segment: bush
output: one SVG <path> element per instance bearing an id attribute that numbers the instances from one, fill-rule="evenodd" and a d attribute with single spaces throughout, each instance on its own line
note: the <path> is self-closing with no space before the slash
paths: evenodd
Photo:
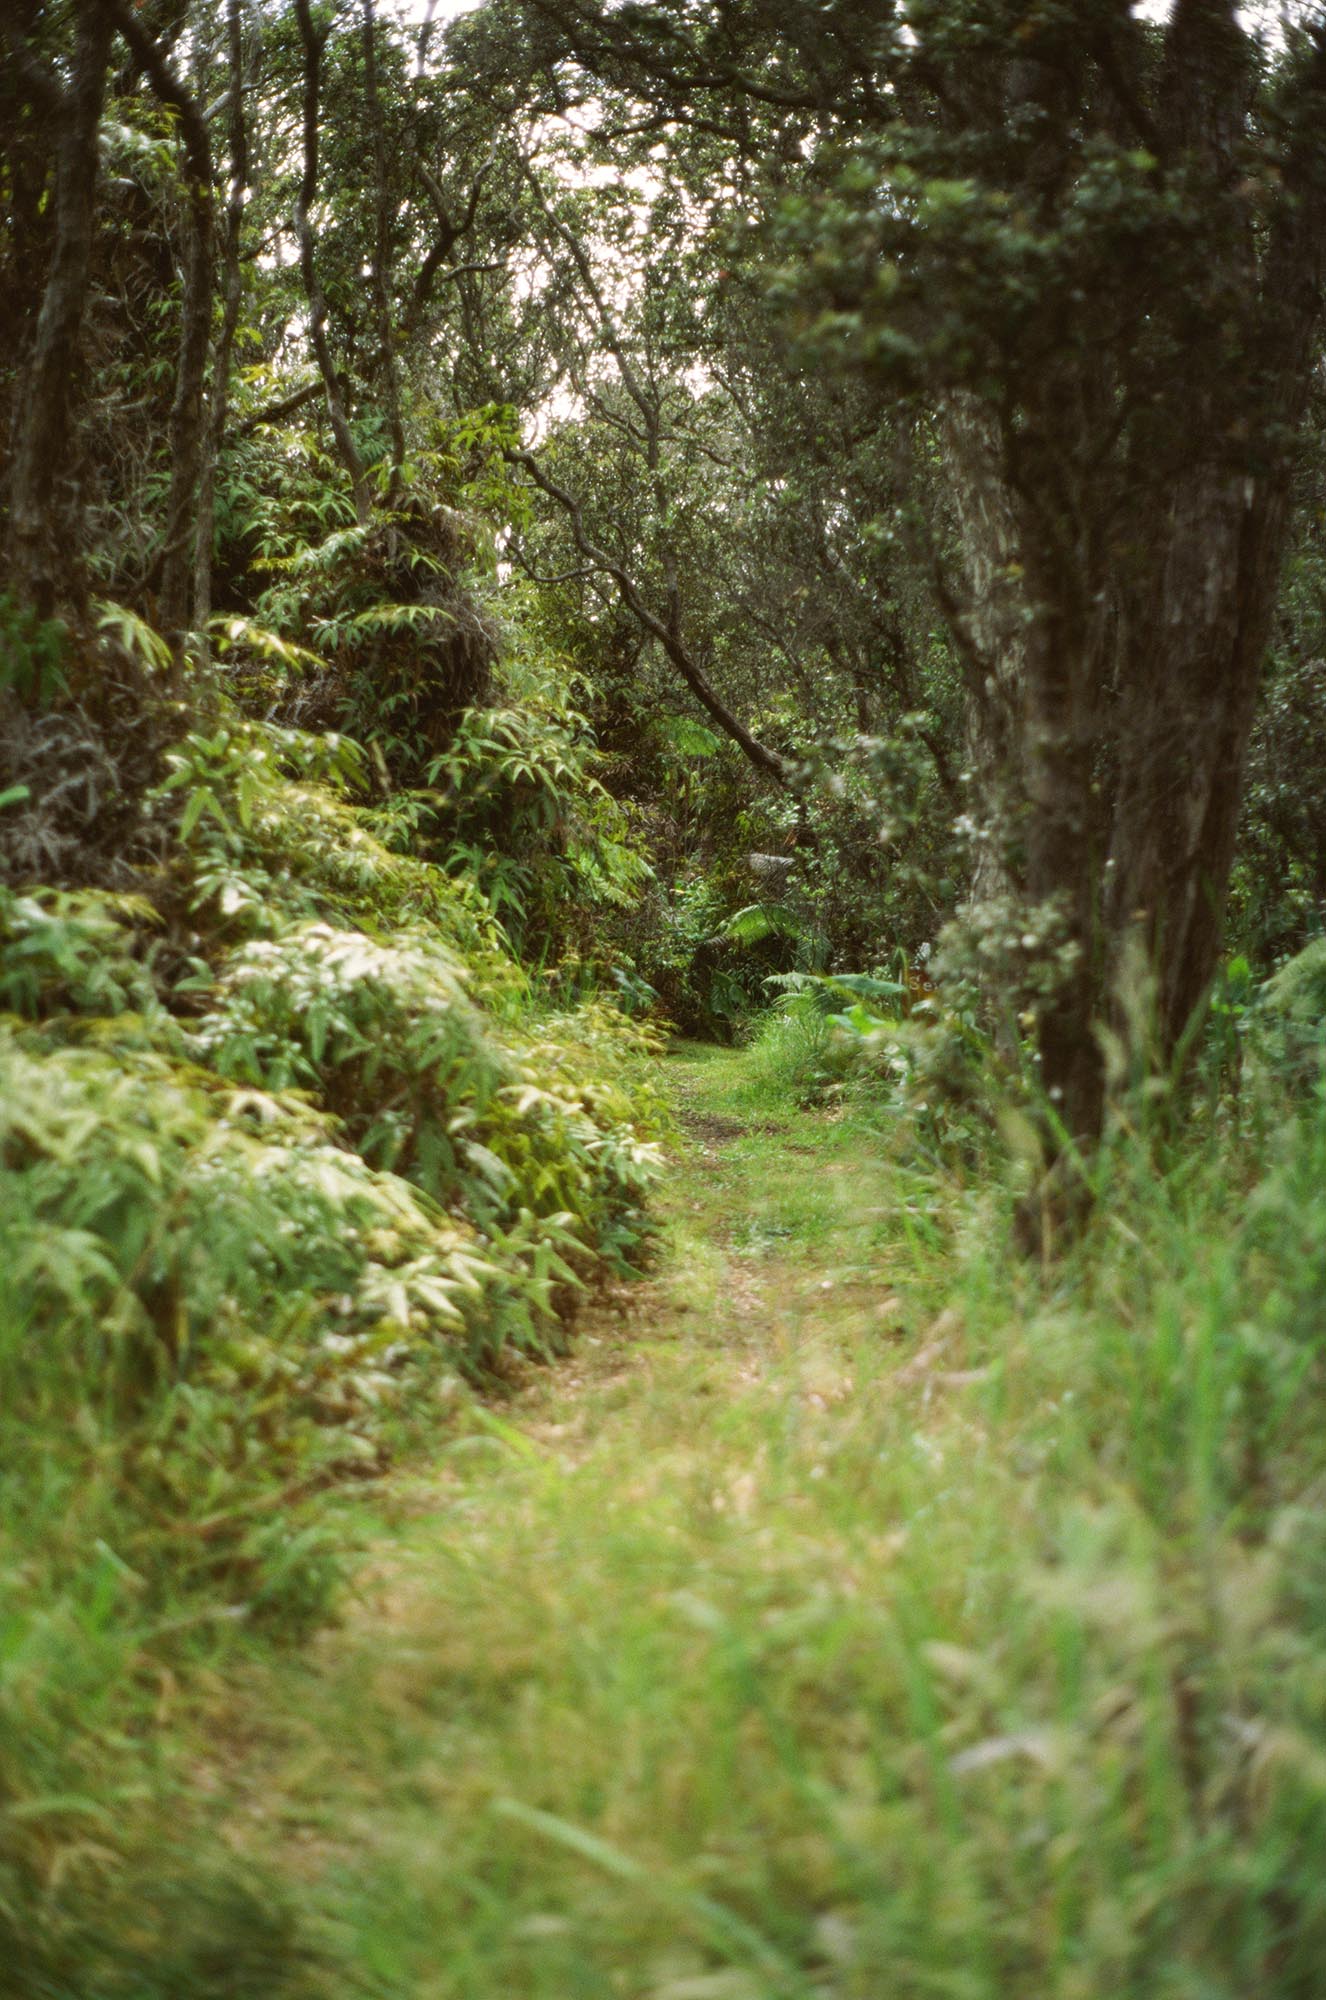
<path id="1" fill-rule="evenodd" d="M 363 766 L 354 745 L 230 718 L 176 746 L 146 816 L 170 861 L 145 896 L 0 889 L 0 1462 L 0 1954 L 19 1939 L 33 1994 L 316 1991 L 278 1913 L 262 1913 L 229 1863 L 214 1880 L 153 1881 L 127 1864 L 115 1808 L 142 1831 L 142 1740 L 158 1733 L 150 1679 L 172 1683 L 180 1654 L 214 1654 L 245 1627 L 300 1634 L 328 1614 L 346 1537 L 328 1513 L 346 1480 L 380 1471 L 399 1444 L 512 1347 L 540 1353 L 561 1342 L 561 1317 L 596 1263 L 623 1264 L 644 1238 L 656 1105 L 637 1080 L 646 1035 L 611 1007 L 545 1014 L 473 886 L 385 845 L 352 796 Z M 120 1966 L 106 1938 L 140 1939 L 142 1952 Z M 190 1908 L 188 1933 L 172 1938 L 172 1896 Z"/>
<path id="2" fill-rule="evenodd" d="M 1260 997 L 1260 1044 L 1275 1066 L 1299 1084 L 1319 1076 L 1326 1053 L 1326 938 L 1318 938 L 1285 964 L 1263 987 Z"/>

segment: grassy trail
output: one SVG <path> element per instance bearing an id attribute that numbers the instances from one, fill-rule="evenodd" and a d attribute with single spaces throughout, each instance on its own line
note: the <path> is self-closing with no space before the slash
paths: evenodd
<path id="1" fill-rule="evenodd" d="M 1267 1558 L 1201 1515 L 1193 1485 L 1212 1384 L 1165 1399 L 1147 1314 L 1187 1315 L 1195 1342 L 1226 1322 L 1219 1254 L 1165 1303 L 1163 1262 L 1137 1256 L 1092 1308 L 1064 1304 L 982 1248 L 970 1205 L 961 1256 L 914 1179 L 852 1119 L 769 1109 L 737 1054 L 693 1050 L 667 1060 L 687 1136 L 669 1179 L 666 1248 L 652 1280 L 619 1291 L 586 1320 L 570 1361 L 535 1373 L 505 1406 L 464 1416 L 427 1472 L 398 1483 L 367 1525 L 375 1554 L 342 1625 L 229 1698 L 197 1777 L 221 1808 L 230 1844 L 282 1881 L 321 1957 L 315 1992 L 389 2000 L 988 2000 L 1319 1994 L 1322 1844 L 1315 1817 L 1216 1724 L 1228 1709 L 1255 1715 L 1285 1682 L 1256 1622 Z M 1103 1401 L 1076 1394 L 1091 1360 Z"/>
<path id="2" fill-rule="evenodd" d="M 208 1784 L 234 1789 L 233 1838 L 292 1878 L 339 1970 L 393 1996 L 630 1995 L 716 2000 L 813 1990 L 795 1967 L 814 1924 L 829 1964 L 847 1950 L 849 1920 L 831 1908 L 867 1861 L 851 1825 L 852 1794 L 871 1791 L 866 1716 L 842 1700 L 870 1645 L 875 1585 L 905 1537 L 899 1508 L 861 1505 L 878 1447 L 862 1415 L 861 1344 L 880 1368 L 909 1351 L 907 1306 L 880 1263 L 897 1229 L 868 1134 L 838 1121 L 748 1104 L 740 1056 L 696 1049 L 667 1061 L 685 1136 L 670 1179 L 665 1247 L 653 1280 L 622 1288 L 584 1323 L 571 1361 L 535 1373 L 510 1404 L 468 1426 L 427 1473 L 398 1488 L 359 1601 L 312 1655 L 250 1690 Z"/>

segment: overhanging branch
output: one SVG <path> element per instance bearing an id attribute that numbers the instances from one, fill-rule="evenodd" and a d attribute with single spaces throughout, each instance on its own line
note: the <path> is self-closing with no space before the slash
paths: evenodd
<path id="1" fill-rule="evenodd" d="M 612 581 L 623 605 L 660 647 L 698 701 L 723 732 L 736 743 L 753 767 L 782 787 L 790 787 L 795 769 L 791 761 L 758 739 L 728 707 L 685 644 L 677 618 L 662 619 L 647 605 L 630 574 L 591 538 L 585 527 L 580 502 L 545 471 L 531 450 L 512 447 L 503 454 L 509 463 L 520 465 L 539 489 L 558 504 L 567 519 L 577 551 Z"/>

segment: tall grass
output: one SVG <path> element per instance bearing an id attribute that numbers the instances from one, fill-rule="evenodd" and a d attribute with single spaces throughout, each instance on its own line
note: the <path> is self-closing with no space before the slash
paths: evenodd
<path id="1" fill-rule="evenodd" d="M 524 1401 L 494 1412 L 457 1392 L 454 1319 L 415 1323 L 390 1293 L 405 1247 L 477 1228 L 343 1145 L 357 1118 L 422 1097 L 441 1134 L 453 1096 L 478 1151 L 429 1157 L 438 1193 L 495 1175 L 478 1216 L 495 1250 L 570 1187 L 600 1242 L 638 1226 L 621 1162 L 640 1059 L 603 1023 L 506 1013 L 502 1037 L 425 976 L 403 1020 L 382 946 L 318 1028 L 286 988 L 339 962 L 309 955 L 307 928 L 229 963 L 263 969 L 252 1021 L 216 981 L 198 1041 L 226 1071 L 200 1069 L 122 964 L 67 910 L 56 943 L 29 912 L 12 989 L 28 1018 L 1 1033 L 0 1227 L 9 1278 L 0 1313 L 0 1984 L 25 2000 L 397 2000 L 876 2000 L 1317 1999 L 1326 1947 L 1326 1104 L 1300 1049 L 1292 1096 L 1268 1081 L 1182 1137 L 1121 1122 L 1095 1164 L 1095 1221 L 1075 1247 L 1040 1266 L 1011 1252 L 1009 1223 L 1028 1166 L 901 1116 L 858 1059 L 827 1081 L 786 1042 L 676 1058 L 670 1074 L 699 1137 L 674 1173 L 668 1262 Z M 403 1440 L 428 1441 L 427 1484 L 355 1505 L 338 1455 L 358 1435 L 374 1472 Z M 424 1052 L 431 1011 L 506 1080 L 483 1094 Z M 290 1080 L 340 1095 L 341 1127 L 284 1090 Z M 375 1555 L 356 1599 L 337 1580 L 363 1539 Z M 336 1602 L 346 1625 L 316 1652 L 298 1643 Z M 199 1172 L 220 1146 L 235 1185 Z"/>
<path id="2" fill-rule="evenodd" d="M 1265 1130 L 1258 1152 L 1200 1151 L 1158 1182 L 1142 1146 L 1116 1148 L 1096 1237 L 1046 1274 L 1007 1254 L 1004 1224 L 1014 1191 L 969 1175 L 937 1192 L 930 1168 L 895 1158 L 867 1119 L 765 1115 L 750 1136 L 699 1158 L 677 1204 L 674 1276 L 625 1348 L 578 1366 L 575 1387 L 550 1383 L 526 1432 L 447 1452 L 434 1513 L 406 1527 L 380 1592 L 319 1674 L 298 1680 L 301 1721 L 282 1723 L 261 1768 L 321 1856 L 305 1889 L 311 1922 L 348 1992 L 697 2000 L 874 2000 L 877 1995 L 1311 2000 L 1326 1961 L 1326 1108 L 1319 1098 Z M 752 1111 L 750 1071 L 723 1056 L 686 1066 L 697 1108 L 711 1123 Z"/>
<path id="3" fill-rule="evenodd" d="M 181 1843 L 172 1829 L 188 1796 L 194 1710 L 205 1679 L 306 1635 L 329 1614 L 347 1556 L 346 1491 L 452 1421 L 462 1389 L 516 1347 L 544 1354 L 565 1344 L 561 1319 L 596 1268 L 619 1270 L 647 1230 L 642 1204 L 653 1172 L 640 1032 L 604 1007 L 551 1014 L 462 885 L 378 845 L 333 779 L 345 745 L 239 725 L 183 745 L 158 806 L 178 813 L 172 880 L 155 885 L 158 901 L 56 890 L 0 891 L 0 1990 L 47 2000 L 148 2000 L 305 1991 L 308 1961 L 277 1892 L 258 1892 L 215 1831 Z"/>

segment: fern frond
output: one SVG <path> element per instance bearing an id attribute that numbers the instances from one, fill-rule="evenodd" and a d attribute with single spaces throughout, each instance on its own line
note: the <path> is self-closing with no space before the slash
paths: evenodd
<path id="1" fill-rule="evenodd" d="M 749 947 L 775 936 L 798 940 L 804 935 L 805 925 L 785 905 L 773 903 L 755 903 L 740 909 L 727 918 L 716 933 L 718 939 Z"/>

